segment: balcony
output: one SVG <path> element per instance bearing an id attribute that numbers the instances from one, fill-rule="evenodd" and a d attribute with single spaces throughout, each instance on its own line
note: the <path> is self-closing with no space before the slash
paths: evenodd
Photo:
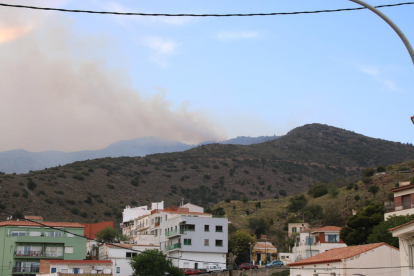
<path id="1" fill-rule="evenodd" d="M 61 258 L 61 259 L 63 258 L 63 254 L 61 253 L 53 253 L 38 251 L 33 251 L 27 252 L 17 251 L 19 252 L 14 252 L 14 257 L 17 258 L 57 258 L 57 259 Z"/>
<path id="2" fill-rule="evenodd" d="M 15 273 L 21 273 L 25 274 L 28 273 L 39 273 L 39 267 L 13 267 L 12 272 Z"/>
<path id="3" fill-rule="evenodd" d="M 175 244 L 166 246 L 166 250 L 169 251 L 177 249 L 180 249 L 181 247 L 181 243 L 177 243 Z"/>
<path id="4" fill-rule="evenodd" d="M 154 227 L 158 227 L 160 224 L 160 222 L 155 222 L 155 223 Z"/>
<path id="5" fill-rule="evenodd" d="M 186 234 L 186 231 L 180 230 L 181 231 L 177 230 L 173 230 L 175 231 L 170 231 L 165 233 L 165 235 L 168 239 L 169 238 L 180 235 L 185 234 Z"/>

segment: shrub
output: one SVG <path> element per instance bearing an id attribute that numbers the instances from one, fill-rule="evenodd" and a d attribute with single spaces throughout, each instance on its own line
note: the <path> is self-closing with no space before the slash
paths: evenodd
<path id="1" fill-rule="evenodd" d="M 53 199 L 49 198 L 45 198 L 47 199 L 43 200 L 49 204 L 53 204 L 54 203 Z"/>
<path id="2" fill-rule="evenodd" d="M 249 174 L 249 170 L 245 169 L 244 172 L 245 174 Z"/>
<path id="3" fill-rule="evenodd" d="M 131 184 L 134 186 L 139 186 L 139 178 L 137 177 L 135 178 L 132 180 L 131 179 Z"/>
<path id="4" fill-rule="evenodd" d="M 366 184 L 370 184 L 373 180 L 373 178 L 371 177 L 363 177 L 362 180 L 363 183 Z"/>
<path id="5" fill-rule="evenodd" d="M 288 211 L 291 212 L 297 212 L 304 208 L 307 205 L 308 201 L 306 197 L 302 194 L 303 195 L 296 195 L 290 198 L 290 203 L 288 207 Z"/>
<path id="6" fill-rule="evenodd" d="M 354 189 L 356 192 L 359 188 L 358 184 L 356 183 L 355 182 Z"/>
<path id="7" fill-rule="evenodd" d="M 329 195 L 333 198 L 337 198 L 335 197 L 339 194 L 339 190 L 337 186 L 335 185 L 331 185 L 331 187 L 329 189 Z"/>
<path id="8" fill-rule="evenodd" d="M 81 172 L 81 174 L 85 176 L 89 176 L 91 174 L 88 172 Z"/>
<path id="9" fill-rule="evenodd" d="M 368 177 L 373 176 L 374 172 L 375 172 L 374 169 L 370 168 L 365 168 L 367 169 L 364 169 L 362 173 L 363 177 Z"/>
<path id="10" fill-rule="evenodd" d="M 355 195 L 354 199 L 357 201 L 359 201 L 360 200 L 360 196 L 359 195 Z"/>
<path id="11" fill-rule="evenodd" d="M 131 200 L 131 205 L 133 206 L 137 206 L 138 205 L 137 201 L 133 200 Z"/>
<path id="12" fill-rule="evenodd" d="M 377 168 L 377 172 L 385 172 L 386 171 L 386 167 L 382 166 L 378 166 Z"/>
<path id="13" fill-rule="evenodd" d="M 373 185 L 368 188 L 368 192 L 372 193 L 374 197 L 374 199 L 379 190 L 379 187 L 377 185 Z"/>
<path id="14" fill-rule="evenodd" d="M 45 195 L 46 194 L 44 190 L 40 190 L 36 195 L 39 195 L 37 196 L 41 195 Z"/>
<path id="15" fill-rule="evenodd" d="M 109 211 L 105 211 L 104 214 L 106 216 L 110 216 L 113 214 Z"/>
<path id="16" fill-rule="evenodd" d="M 111 184 L 107 184 L 107 187 L 110 189 L 115 189 L 115 186 Z"/>
<path id="17" fill-rule="evenodd" d="M 286 190 L 282 189 L 280 191 L 279 189 L 279 194 L 284 197 L 288 196 L 287 195 L 287 194 Z"/>
<path id="18" fill-rule="evenodd" d="M 89 167 L 88 172 L 94 172 L 94 171 L 91 167 L 90 169 Z"/>
<path id="19" fill-rule="evenodd" d="M 79 209 L 77 208 L 71 208 L 71 210 L 70 210 L 72 214 L 76 215 L 79 214 Z"/>
<path id="20" fill-rule="evenodd" d="M 211 176 L 206 174 L 205 176 L 204 174 L 204 179 L 208 180 L 211 179 Z"/>
<path id="21" fill-rule="evenodd" d="M 20 193 L 16 191 L 15 192 L 14 191 L 12 195 L 14 196 L 12 197 L 20 197 Z"/>
<path id="22" fill-rule="evenodd" d="M 315 198 L 317 198 L 327 194 L 329 192 L 328 189 L 327 185 L 324 183 L 315 183 L 311 185 L 307 193 Z"/>
<path id="23" fill-rule="evenodd" d="M 243 196 L 242 195 L 241 200 L 243 203 L 247 203 L 249 199 L 248 198 L 247 196 Z"/>
<path id="24" fill-rule="evenodd" d="M 92 198 L 91 196 L 88 196 L 86 200 L 83 201 L 88 204 L 92 204 L 93 203 Z"/>
<path id="25" fill-rule="evenodd" d="M 88 216 L 87 212 L 83 212 L 79 215 L 82 217 L 86 218 Z"/>
<path id="26" fill-rule="evenodd" d="M 99 203 L 103 203 L 103 199 L 102 198 L 98 198 L 100 199 L 97 199 L 98 204 Z"/>
<path id="27" fill-rule="evenodd" d="M 30 178 L 29 177 L 27 185 L 28 189 L 32 190 L 33 191 L 37 186 L 37 184 Z"/>
<path id="28" fill-rule="evenodd" d="M 193 165 L 189 168 L 194 169 L 199 169 L 199 166 L 197 165 Z"/>
<path id="29" fill-rule="evenodd" d="M 231 200 L 228 196 L 225 200 L 226 203 L 230 203 Z"/>
<path id="30" fill-rule="evenodd" d="M 59 190 L 55 191 L 54 192 L 54 193 L 63 195 L 65 193 L 63 191 Z"/>
<path id="31" fill-rule="evenodd" d="M 213 169 L 219 169 L 219 166 L 217 165 L 213 165 Z"/>
<path id="32" fill-rule="evenodd" d="M 83 176 L 79 174 L 76 174 L 72 176 L 72 178 L 77 180 L 82 181 L 85 179 L 84 176 Z"/>
<path id="33" fill-rule="evenodd" d="M 25 190 L 23 190 L 22 193 L 22 197 L 27 198 L 29 197 L 29 195 L 27 191 Z"/>
<path id="34" fill-rule="evenodd" d="M 354 187 L 354 183 L 349 183 L 346 188 L 348 190 L 352 190 Z"/>

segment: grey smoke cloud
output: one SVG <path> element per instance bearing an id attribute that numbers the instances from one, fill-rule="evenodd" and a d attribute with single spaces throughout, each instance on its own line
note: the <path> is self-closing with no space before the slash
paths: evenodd
<path id="1" fill-rule="evenodd" d="M 105 45 L 110 40 L 103 37 L 80 36 L 73 34 L 70 20 L 53 18 L 53 23 L 43 18 L 27 21 L 23 13 L 18 14 L 12 10 L 0 9 L 0 33 L 7 34 L 0 37 L 0 151 L 18 148 L 26 149 L 31 151 L 58 150 L 68 151 L 103 148 L 115 141 L 146 136 L 155 136 L 177 140 L 187 143 L 196 143 L 207 140 L 216 140 L 225 138 L 225 133 L 218 125 L 210 121 L 200 112 L 189 112 L 184 104 L 176 110 L 172 110 L 172 104 L 166 100 L 163 91 L 151 98 L 143 97 L 138 91 L 133 89 L 127 71 L 109 68 L 105 59 Z M 100 49 L 98 54 L 93 51 Z"/>

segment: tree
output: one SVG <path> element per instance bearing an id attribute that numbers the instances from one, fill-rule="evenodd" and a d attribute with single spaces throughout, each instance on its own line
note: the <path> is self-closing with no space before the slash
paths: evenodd
<path id="1" fill-rule="evenodd" d="M 357 202 L 358 201 L 360 200 L 360 196 L 359 195 L 355 195 L 354 198 Z"/>
<path id="2" fill-rule="evenodd" d="M 182 271 L 172 265 L 171 259 L 167 259 L 165 255 L 161 252 L 156 249 L 149 250 L 147 249 L 140 254 L 138 254 L 131 259 L 130 264 L 132 268 L 134 276 L 164 276 L 167 271 L 170 276 L 180 276 L 184 275 Z"/>
<path id="3" fill-rule="evenodd" d="M 375 170 L 371 168 L 368 168 L 364 169 L 362 173 L 363 177 L 368 177 L 373 176 L 373 175 L 375 171 Z"/>
<path id="4" fill-rule="evenodd" d="M 365 184 L 369 184 L 374 180 L 372 179 L 374 178 L 370 177 L 366 176 L 368 177 L 363 177 L 362 180 L 363 183 Z"/>
<path id="5" fill-rule="evenodd" d="M 245 263 L 250 261 L 250 246 L 252 246 L 253 247 L 256 242 L 256 238 L 255 236 L 251 236 L 247 231 L 243 230 L 237 230 L 234 234 L 230 236 L 229 241 L 229 252 L 231 252 L 237 256 L 236 261 L 237 264 Z"/>
<path id="6" fill-rule="evenodd" d="M 339 193 L 339 188 L 335 185 L 331 185 L 329 188 L 329 193 L 330 197 L 335 198 L 336 198 Z"/>
<path id="7" fill-rule="evenodd" d="M 324 183 L 315 183 L 311 185 L 308 190 L 308 194 L 314 197 L 315 198 L 320 197 L 328 193 L 328 188 L 326 184 Z"/>
<path id="8" fill-rule="evenodd" d="M 280 195 L 284 197 L 288 196 L 287 195 L 287 194 L 286 190 L 282 189 L 280 189 L 279 192 Z"/>
<path id="9" fill-rule="evenodd" d="M 393 237 L 391 232 L 387 230 L 393 228 L 414 220 L 414 215 L 398 216 L 394 215 L 387 218 L 387 220 L 382 222 L 378 225 L 373 228 L 372 233 L 368 236 L 367 243 L 375 243 L 384 242 L 392 246 L 399 248 L 399 240 L 397 237 Z"/>
<path id="10" fill-rule="evenodd" d="M 341 226 L 343 225 L 344 219 L 343 219 L 339 210 L 338 207 L 334 206 L 329 206 L 323 214 L 323 225 L 336 226 L 340 227 Z"/>
<path id="11" fill-rule="evenodd" d="M 341 238 L 348 246 L 353 245 L 358 245 L 367 243 L 368 236 L 372 233 L 374 227 L 383 221 L 383 204 L 375 202 L 371 202 L 368 206 L 358 211 L 356 215 L 350 217 L 346 222 L 346 226 L 341 229 L 340 234 Z"/>
<path id="12" fill-rule="evenodd" d="M 377 172 L 385 172 L 386 171 L 386 167 L 382 166 L 378 166 L 377 168 Z"/>
<path id="13" fill-rule="evenodd" d="M 32 190 L 33 191 L 37 186 L 37 185 L 33 180 L 32 178 L 28 178 L 28 182 L 27 185 L 28 189 Z"/>
<path id="14" fill-rule="evenodd" d="M 107 243 L 111 243 L 128 240 L 128 238 L 116 230 L 110 227 L 105 227 L 105 228 L 99 231 L 95 234 L 95 237 L 102 242 Z"/>
<path id="15" fill-rule="evenodd" d="M 308 205 L 302 209 L 302 213 L 304 216 L 306 221 L 310 222 L 311 221 L 318 220 L 322 219 L 323 215 L 323 210 L 322 206 L 318 205 Z"/>
<path id="16" fill-rule="evenodd" d="M 302 195 L 296 195 L 290 198 L 290 202 L 291 202 L 288 207 L 288 211 L 291 212 L 297 212 L 304 208 L 307 205 L 308 201 L 304 194 L 300 194 Z"/>
<path id="17" fill-rule="evenodd" d="M 379 190 L 379 187 L 375 185 L 373 185 L 368 188 L 368 192 L 372 193 L 375 199 L 376 194 Z"/>
<path id="18" fill-rule="evenodd" d="M 241 200 L 243 203 L 247 203 L 249 199 L 248 198 L 247 196 L 243 196 L 242 195 Z"/>

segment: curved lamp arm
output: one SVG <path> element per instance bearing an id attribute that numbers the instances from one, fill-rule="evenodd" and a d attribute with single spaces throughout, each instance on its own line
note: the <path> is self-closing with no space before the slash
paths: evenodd
<path id="1" fill-rule="evenodd" d="M 390 25 L 393 29 L 399 36 L 405 45 L 409 53 L 413 63 L 414 65 L 414 51 L 410 43 L 406 37 L 396 24 L 384 14 L 380 11 L 371 5 L 360 0 L 349 0 L 363 6 L 377 14 L 379 16 Z"/>

